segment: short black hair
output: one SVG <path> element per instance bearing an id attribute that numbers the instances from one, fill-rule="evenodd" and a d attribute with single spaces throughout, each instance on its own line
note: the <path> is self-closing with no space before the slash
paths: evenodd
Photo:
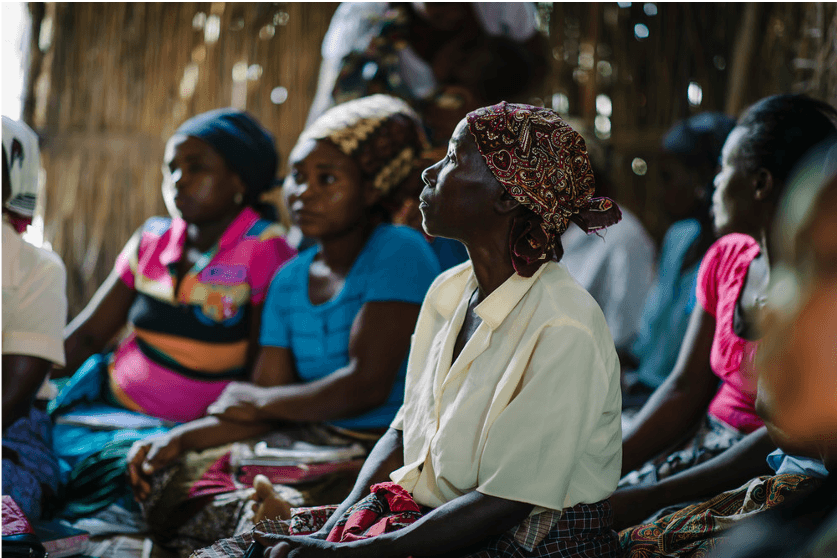
<path id="1" fill-rule="evenodd" d="M 774 178 L 784 184 L 797 164 L 814 147 L 836 132 L 837 110 L 828 104 L 801 94 L 783 94 L 767 97 L 757 102 L 745 110 L 737 126 L 745 130 L 740 149 L 742 160 L 752 172 L 762 167 L 771 172 Z"/>

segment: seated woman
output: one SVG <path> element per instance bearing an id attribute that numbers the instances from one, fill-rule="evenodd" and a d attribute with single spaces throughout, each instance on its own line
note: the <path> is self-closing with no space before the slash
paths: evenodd
<path id="1" fill-rule="evenodd" d="M 175 423 L 199 418 L 232 380 L 250 381 L 260 332 L 261 310 L 270 281 L 279 267 L 295 254 L 282 238 L 282 229 L 256 213 L 260 195 L 274 183 L 278 160 L 273 138 L 248 114 L 232 109 L 218 109 L 194 117 L 181 125 L 167 143 L 164 158 L 163 195 L 172 218 L 152 217 L 135 233 L 117 259 L 114 269 L 84 310 L 65 329 L 66 374 L 76 372 L 51 405 L 52 415 L 60 415 L 81 401 L 98 401 Z M 90 457 L 89 465 L 96 470 L 98 452 L 113 439 L 121 445 L 122 465 L 130 442 L 150 433 L 146 430 L 92 431 L 85 427 L 60 424 L 55 429 L 54 449 L 71 467 Z M 112 353 L 101 353 L 126 324 L 131 330 Z M 65 374 L 54 370 L 53 378 Z"/>
<path id="2" fill-rule="evenodd" d="M 38 193 L 38 179 L 40 160 L 37 135 L 26 124 L 2 116 L 2 428 L 2 494 L 12 497 L 30 521 L 35 522 L 54 510 L 59 492 L 60 477 L 58 461 L 52 450 L 52 425 L 41 400 L 44 382 L 52 366 L 64 365 L 63 334 L 67 304 L 65 267 L 59 256 L 51 251 L 27 243 L 20 235 L 31 222 Z"/>
<path id="3" fill-rule="evenodd" d="M 322 444 L 371 439 L 370 448 L 394 417 L 403 400 L 406 359 L 421 301 L 439 270 L 438 261 L 418 231 L 389 224 L 390 210 L 400 203 L 402 185 L 417 172 L 413 164 L 425 145 L 418 117 L 403 100 L 377 94 L 333 107 L 302 133 L 290 157 L 290 173 L 283 186 L 287 207 L 303 233 L 318 242 L 281 270 L 271 283 L 263 314 L 260 351 L 255 368 L 255 384 L 232 382 L 210 408 L 210 416 L 176 427 L 164 436 L 136 443 L 128 465 L 135 490 L 157 539 L 187 552 L 234 531 L 246 499 L 225 498 L 229 505 L 216 504 L 199 511 L 195 487 L 228 451 L 226 444 L 279 430 L 291 438 Z M 319 498 L 344 497 L 354 480 L 352 476 L 345 488 L 333 487 L 330 493 L 318 489 L 295 495 L 299 504 L 321 503 Z M 231 471 L 226 492 L 241 488 Z M 180 468 L 163 468 L 181 455 Z M 186 453 L 221 446 L 220 452 Z M 196 466 L 202 455 L 208 455 L 204 466 Z M 186 469 L 198 471 L 183 481 Z"/>
<path id="4" fill-rule="evenodd" d="M 693 313 L 675 369 L 642 409 L 623 436 L 623 478 L 613 500 L 617 526 L 632 526 L 665 506 L 698 499 L 731 489 L 759 474 L 769 473 L 764 458 L 775 448 L 755 409 L 757 377 L 752 361 L 759 335 L 755 325 L 759 310 L 764 304 L 770 271 L 770 228 L 776 205 L 791 171 L 810 148 L 835 132 L 835 110 L 826 104 L 801 95 L 778 95 L 764 99 L 748 108 L 723 145 L 721 170 L 716 177 L 713 205 L 715 229 L 724 235 L 707 252 L 698 275 L 697 305 Z M 700 427 L 685 449 L 636 467 L 683 441 L 684 433 L 691 435 Z"/>
<path id="5" fill-rule="evenodd" d="M 700 261 L 715 239 L 710 210 L 712 183 L 724 141 L 735 124 L 733 119 L 718 113 L 703 113 L 677 123 L 667 132 L 662 141 L 661 174 L 664 187 L 662 202 L 667 217 L 675 221 L 665 233 L 657 264 L 656 276 L 644 304 L 640 318 L 638 335 L 629 352 L 637 364 L 634 370 L 623 371 L 623 414 L 628 407 L 638 411 L 656 387 L 660 386 L 674 367 L 691 313 L 696 304 L 695 285 Z"/>
<path id="6" fill-rule="evenodd" d="M 837 445 L 837 406 L 833 405 L 837 387 L 837 362 L 832 358 L 837 334 L 837 285 L 833 268 L 837 251 L 837 137 L 819 148 L 798 170 L 779 206 L 771 240 L 774 257 L 767 305 L 760 321 L 764 332 L 755 361 L 759 372 L 756 408 L 778 450 L 767 459 L 776 474 L 758 477 L 736 488 L 643 525 L 623 531 L 620 538 L 628 556 L 704 556 L 717 547 L 717 556 L 743 558 L 793 556 L 818 556 L 807 544 L 824 541 L 814 531 L 829 532 L 833 544 L 837 519 L 837 484 L 833 475 Z"/>
<path id="7" fill-rule="evenodd" d="M 812 483 L 808 491 L 744 522 L 725 536 L 714 556 L 718 558 L 746 558 L 762 556 L 833 556 L 837 523 L 837 408 L 834 401 L 837 390 L 837 360 L 833 357 L 837 340 L 837 276 L 834 265 L 837 260 L 837 137 L 818 150 L 796 174 L 798 179 L 782 203 L 776 225 L 775 243 L 781 261 L 776 272 L 771 278 L 770 301 L 764 320 L 765 339 L 756 359 L 760 371 L 757 406 L 771 437 L 785 455 L 784 460 L 804 461 L 824 467 L 828 476 L 822 484 Z"/>
<path id="8" fill-rule="evenodd" d="M 589 231 L 617 223 L 620 211 L 609 199 L 592 198 L 594 183 L 583 139 L 550 109 L 503 103 L 471 112 L 455 130 L 446 157 L 424 172 L 425 187 L 420 197 L 424 228 L 428 233 L 458 239 L 467 246 L 471 260 L 444 273 L 432 285 L 422 307 L 411 348 L 404 406 L 366 461 L 352 493 L 314 536 L 257 535 L 271 558 L 285 556 L 292 549 L 307 556 L 395 556 L 458 555 L 617 556 L 618 546 L 611 527 L 608 497 L 617 484 L 620 459 L 620 396 L 618 359 L 602 311 L 561 264 L 560 234 L 572 221 Z M 351 526 L 375 514 L 387 516 L 364 536 Z M 344 512 L 358 502 L 358 513 L 345 522 Z M 386 499 L 391 515 L 380 509 Z"/>

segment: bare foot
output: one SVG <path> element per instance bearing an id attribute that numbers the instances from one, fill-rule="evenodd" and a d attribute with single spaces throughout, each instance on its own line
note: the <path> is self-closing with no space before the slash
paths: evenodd
<path id="1" fill-rule="evenodd" d="M 289 503 L 276 494 L 270 481 L 265 475 L 256 475 L 253 481 L 253 487 L 256 491 L 251 498 L 255 501 L 253 505 L 255 514 L 253 520 L 254 524 L 266 519 L 289 519 L 291 516 L 291 507 Z"/>

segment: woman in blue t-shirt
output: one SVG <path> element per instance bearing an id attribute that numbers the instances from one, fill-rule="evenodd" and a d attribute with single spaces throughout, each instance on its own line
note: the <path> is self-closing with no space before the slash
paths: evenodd
<path id="1" fill-rule="evenodd" d="M 129 470 L 137 498 L 144 501 L 153 490 L 150 475 L 188 450 L 203 449 L 264 434 L 280 425 L 308 423 L 324 424 L 334 432 L 378 435 L 384 432 L 402 403 L 409 342 L 426 290 L 441 270 L 436 257 L 418 230 L 389 223 L 392 211 L 402 205 L 409 181 L 420 179 L 415 164 L 425 144 L 418 118 L 404 101 L 384 95 L 375 95 L 333 107 L 302 133 L 290 156 L 290 172 L 283 186 L 288 209 L 303 234 L 317 242 L 278 272 L 272 282 L 264 305 L 259 354 L 255 365 L 254 383 L 233 382 L 209 409 L 209 416 L 174 428 L 167 435 L 136 443 L 129 459 Z"/>

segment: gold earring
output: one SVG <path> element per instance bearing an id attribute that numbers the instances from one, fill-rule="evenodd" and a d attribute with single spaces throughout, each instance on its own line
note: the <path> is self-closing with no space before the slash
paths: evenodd
<path id="1" fill-rule="evenodd" d="M 240 192 L 239 192 L 235 194 L 234 199 L 234 203 L 237 205 L 241 205 L 243 202 L 244 197 L 242 193 Z"/>

